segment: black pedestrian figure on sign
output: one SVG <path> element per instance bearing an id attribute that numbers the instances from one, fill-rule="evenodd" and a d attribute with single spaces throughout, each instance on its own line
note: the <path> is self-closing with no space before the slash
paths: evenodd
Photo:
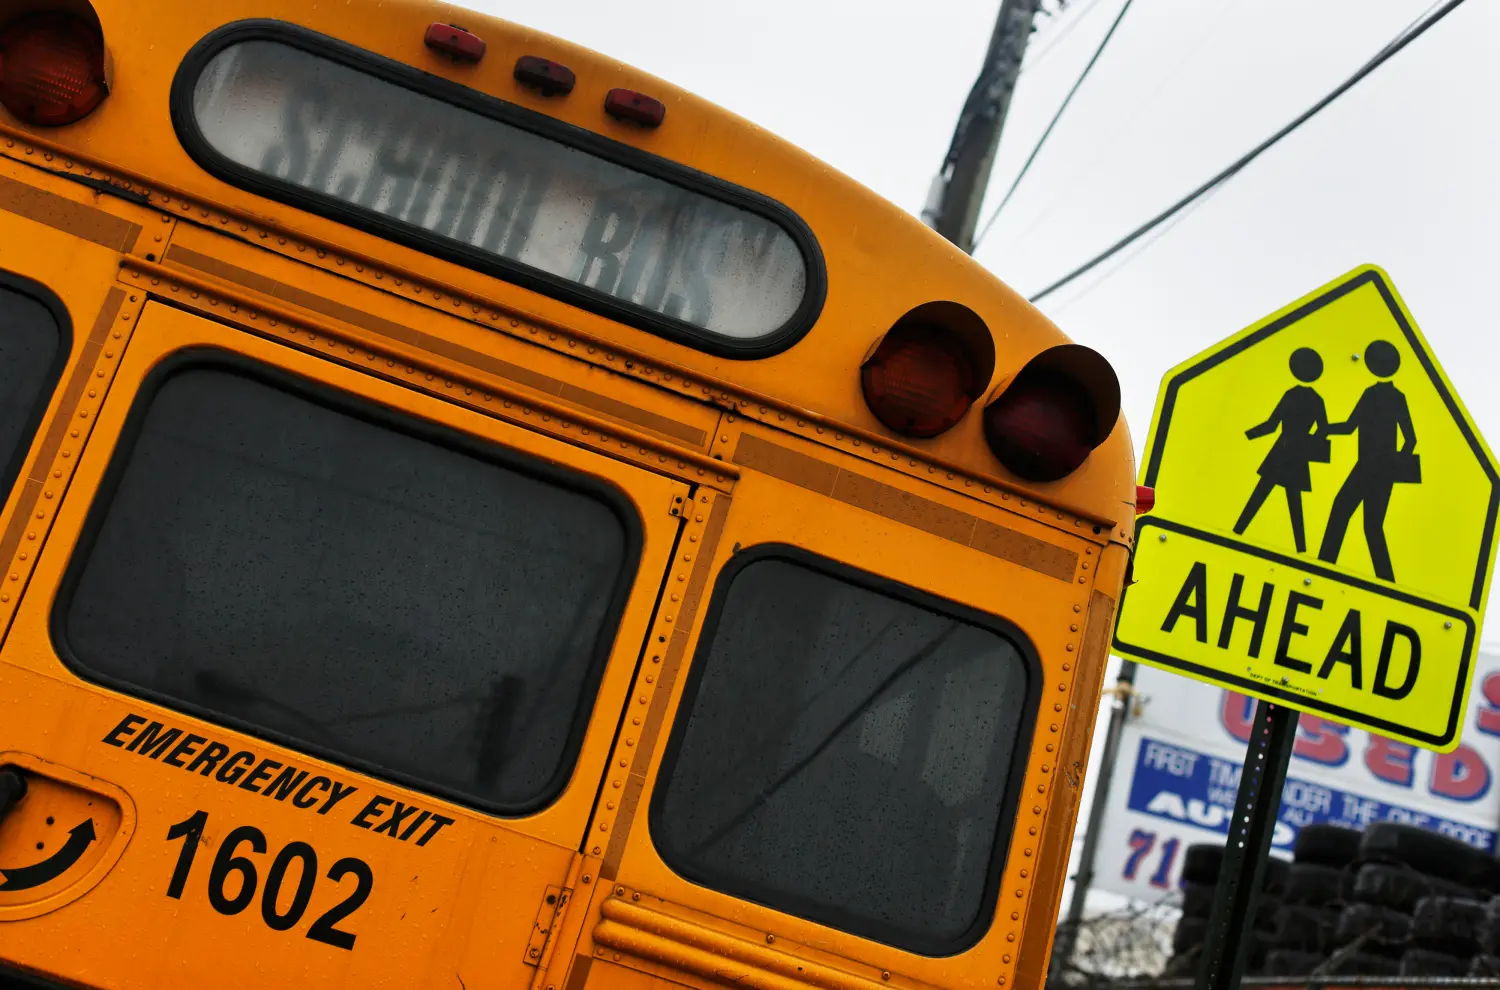
<path id="1" fill-rule="evenodd" d="M 1328 435 L 1358 434 L 1358 460 L 1335 497 L 1319 553 L 1321 561 L 1336 563 L 1348 524 L 1356 508 L 1363 507 L 1363 527 L 1375 574 L 1388 581 L 1395 580 L 1384 531 L 1384 522 L 1395 483 L 1420 483 L 1420 461 L 1414 450 L 1416 439 L 1405 395 L 1388 380 L 1380 381 L 1365 389 L 1346 422 L 1328 426 Z M 1391 379 L 1400 366 L 1400 355 L 1393 343 L 1378 339 L 1367 346 L 1364 357 L 1367 369 L 1380 379 Z M 1397 449 L 1397 431 L 1403 442 Z"/>
<path id="2" fill-rule="evenodd" d="M 1315 389 L 1306 384 L 1293 387 L 1286 391 L 1266 421 L 1246 431 L 1246 437 L 1252 440 L 1275 432 L 1279 425 L 1280 433 L 1258 470 L 1260 478 L 1234 527 L 1234 533 L 1242 535 L 1275 487 L 1284 488 L 1297 552 L 1307 552 L 1301 494 L 1311 490 L 1310 463 L 1329 461 L 1328 441 L 1322 432 L 1328 423 L 1324 401 Z M 1315 381 L 1322 375 L 1323 363 L 1316 351 L 1304 347 L 1293 351 L 1288 365 L 1294 377 L 1304 384 Z"/>

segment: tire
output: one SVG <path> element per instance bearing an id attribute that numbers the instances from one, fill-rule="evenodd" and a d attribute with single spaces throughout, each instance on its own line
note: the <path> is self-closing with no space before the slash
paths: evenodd
<path id="1" fill-rule="evenodd" d="M 1467 957 L 1419 948 L 1411 948 L 1402 955 L 1399 965 L 1399 975 L 1405 977 L 1456 977 L 1466 975 L 1469 969 L 1470 961 Z"/>
<path id="2" fill-rule="evenodd" d="M 1181 876 L 1183 883 L 1214 885 L 1217 881 L 1222 863 L 1224 850 L 1222 846 L 1210 844 L 1195 844 L 1187 847 L 1184 853 L 1183 866 Z"/>
<path id="3" fill-rule="evenodd" d="M 1282 903 L 1314 906 L 1322 906 L 1345 900 L 1345 888 L 1350 886 L 1343 868 L 1298 862 L 1290 866 L 1285 887 L 1281 895 Z"/>
<path id="4" fill-rule="evenodd" d="M 1181 881 L 1186 884 L 1216 885 L 1222 868 L 1224 855 L 1224 846 L 1203 843 L 1188 846 L 1184 853 Z M 1271 856 L 1267 861 L 1262 883 L 1262 891 L 1278 894 L 1285 885 L 1288 865 L 1285 861 Z"/>
<path id="5" fill-rule="evenodd" d="M 1473 977 L 1485 977 L 1489 978 L 1500 977 L 1500 956 L 1485 954 L 1474 955 L 1466 975 Z"/>
<path id="6" fill-rule="evenodd" d="M 1422 874 L 1407 866 L 1381 863 L 1370 863 L 1362 866 L 1353 877 L 1347 899 L 1363 903 L 1374 904 L 1410 913 L 1418 900 L 1426 896 L 1477 897 L 1478 893 L 1467 887 Z"/>
<path id="7" fill-rule="evenodd" d="M 1186 884 L 1182 890 L 1182 911 L 1184 916 L 1208 920 L 1216 891 L 1216 885 L 1200 884 Z M 1256 921 L 1256 929 L 1269 932 L 1275 929 L 1278 903 L 1274 898 L 1263 896 L 1257 900 Z"/>
<path id="8" fill-rule="evenodd" d="M 1174 933 L 1172 947 L 1174 955 L 1198 957 L 1208 934 L 1208 920 L 1201 918 L 1192 918 L 1184 916 L 1178 923 Z M 1260 933 L 1253 931 L 1248 934 L 1247 957 L 1247 965 L 1258 965 L 1265 956 L 1266 944 L 1264 937 Z"/>
<path id="9" fill-rule="evenodd" d="M 1480 931 L 1486 927 L 1486 905 L 1476 900 L 1463 898 L 1427 897 L 1418 901 L 1411 915 L 1411 934 L 1414 943 L 1419 947 L 1441 953 L 1469 956 L 1477 950 Z"/>
<path id="10" fill-rule="evenodd" d="M 1318 953 L 1281 949 L 1274 949 L 1267 953 L 1264 968 L 1265 975 L 1269 977 L 1306 977 L 1322 962 L 1324 957 Z"/>
<path id="11" fill-rule="evenodd" d="M 1273 857 L 1268 857 L 1262 881 L 1262 889 L 1264 893 L 1280 896 L 1288 882 L 1290 865 L 1287 861 Z"/>
<path id="12" fill-rule="evenodd" d="M 1179 922 L 1174 932 L 1172 947 L 1175 955 L 1185 955 L 1201 948 L 1206 939 L 1208 928 L 1208 919 L 1184 916 Z"/>
<path id="13" fill-rule="evenodd" d="M 1367 827 L 1361 844 L 1361 856 L 1372 859 L 1393 859 L 1435 877 L 1492 893 L 1500 891 L 1500 860 L 1457 839 L 1413 826 L 1390 822 L 1376 822 Z"/>
<path id="14" fill-rule="evenodd" d="M 1479 927 L 1478 937 L 1479 951 L 1484 954 L 1500 957 L 1500 896 L 1489 901 L 1486 906 L 1484 918 Z"/>
<path id="15" fill-rule="evenodd" d="M 1182 896 L 1182 902 L 1181 909 L 1184 917 L 1200 918 L 1207 919 L 1210 913 L 1213 900 L 1216 890 L 1216 885 L 1193 883 L 1183 885 L 1181 890 Z"/>
<path id="16" fill-rule="evenodd" d="M 1298 832 L 1293 845 L 1294 862 L 1333 867 L 1344 867 L 1353 862 L 1360 854 L 1362 832 L 1353 829 L 1327 824 L 1313 824 L 1302 827 Z"/>
<path id="17" fill-rule="evenodd" d="M 1192 979 L 1195 975 L 1199 959 L 1199 952 L 1193 952 L 1186 954 L 1176 954 L 1169 958 L 1159 976 L 1160 979 Z"/>
<path id="18" fill-rule="evenodd" d="M 1343 947 L 1367 935 L 1358 953 L 1397 957 L 1405 950 L 1411 932 L 1411 916 L 1394 910 L 1374 905 L 1356 903 L 1346 906 L 1341 913 L 1334 932 L 1333 945 Z"/>
<path id="19" fill-rule="evenodd" d="M 1339 962 L 1330 964 L 1327 975 L 1340 976 L 1394 976 L 1399 974 L 1399 963 L 1396 959 L 1364 953 L 1357 953 Z"/>
<path id="20" fill-rule="evenodd" d="M 1285 905 L 1279 909 L 1276 927 L 1269 943 L 1277 949 L 1308 953 L 1325 953 L 1330 949 L 1340 915 L 1340 911 L 1299 905 Z"/>

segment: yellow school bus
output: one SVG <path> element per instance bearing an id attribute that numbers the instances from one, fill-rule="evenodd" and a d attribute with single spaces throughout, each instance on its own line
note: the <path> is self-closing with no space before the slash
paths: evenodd
<path id="1" fill-rule="evenodd" d="M 0 15 L 0 962 L 11 980 L 90 988 L 245 987 L 862 990 L 1039 986 L 1044 978 L 1116 600 L 1126 576 L 1136 498 L 1130 444 L 1109 365 L 920 223 L 783 141 L 654 77 L 562 41 L 446 5 L 410 0 L 2 0 Z"/>

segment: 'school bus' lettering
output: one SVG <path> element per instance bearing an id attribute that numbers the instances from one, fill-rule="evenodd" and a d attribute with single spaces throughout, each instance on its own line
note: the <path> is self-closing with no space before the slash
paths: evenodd
<path id="1" fill-rule="evenodd" d="M 391 83 L 283 42 L 254 40 L 229 43 L 205 65 L 193 86 L 191 120 L 212 152 L 290 186 L 407 225 L 703 329 L 718 337 L 751 340 L 773 334 L 791 322 L 808 292 L 807 262 L 790 234 L 762 215 Z"/>
<path id="2" fill-rule="evenodd" d="M 1043 986 L 1114 613 L 1133 541 L 1132 464 L 1112 371 L 926 227 L 786 144 L 688 94 L 563 42 L 421 0 L 315 5 L 256 0 L 215 3 L 59 0 L 1 16 L 8 88 L 30 64 L 77 89 L 60 102 L 0 103 L 0 708 L 0 768 L 27 788 L 0 816 L 0 970 L 58 986 L 405 986 L 617 990 L 647 977 L 712 990 L 731 972 L 748 988 Z M 1178 850 L 1145 837 L 1133 868 L 1166 879 Z M 1056 417 L 1057 443 L 1028 441 L 1038 409 Z M 621 119 L 632 100 L 661 102 L 664 118 Z M 1203 622 L 1216 624 L 1219 590 L 1209 579 Z M 536 87 L 541 66 L 576 85 Z M 1366 633 L 1365 683 L 1378 672 Z"/>

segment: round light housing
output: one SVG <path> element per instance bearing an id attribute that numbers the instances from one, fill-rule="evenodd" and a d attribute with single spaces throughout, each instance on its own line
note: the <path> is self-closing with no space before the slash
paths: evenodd
<path id="1" fill-rule="evenodd" d="M 59 126 L 74 123 L 94 111 L 107 94 L 103 40 L 96 28 L 78 15 L 57 11 L 44 11 L 21 16 L 0 30 L 0 103 L 25 123 L 42 126 Z"/>
<path id="2" fill-rule="evenodd" d="M 904 321 L 891 329 L 860 370 L 865 400 L 879 421 L 896 433 L 917 438 L 933 438 L 954 426 L 970 408 L 980 387 L 973 357 L 957 335 L 938 325 Z"/>
<path id="3" fill-rule="evenodd" d="M 1008 471 L 1030 482 L 1054 482 L 1076 471 L 1112 430 L 1119 413 L 1119 385 L 1113 371 L 1101 355 L 1081 345 L 1062 345 L 1043 352 L 1025 366 L 998 397 L 984 411 L 983 426 L 987 444 Z"/>

